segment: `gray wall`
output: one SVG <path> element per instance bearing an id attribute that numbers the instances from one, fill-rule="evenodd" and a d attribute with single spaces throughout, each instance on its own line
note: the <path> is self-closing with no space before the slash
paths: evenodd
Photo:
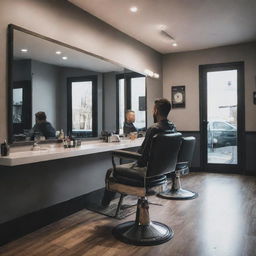
<path id="1" fill-rule="evenodd" d="M 171 112 L 170 117 L 174 122 L 179 130 L 188 131 L 199 131 L 199 65 L 205 64 L 224 63 L 228 62 L 245 61 L 245 127 L 246 131 L 256 131 L 256 120 L 255 116 L 256 110 L 256 105 L 253 104 L 253 93 L 256 89 L 256 43 L 244 44 L 215 48 L 204 50 L 179 53 L 165 55 L 163 58 L 163 96 L 171 100 L 171 86 L 178 85 L 186 85 L 186 109 L 176 109 Z"/>
<path id="2" fill-rule="evenodd" d="M 34 117 L 35 113 L 41 111 L 45 112 L 47 116 L 47 120 L 54 126 L 52 127 L 58 127 L 57 118 L 58 113 L 57 108 L 57 101 L 59 78 L 59 68 L 56 66 L 32 60 L 31 62 L 32 84 L 32 116 L 33 124 L 35 119 Z"/>
<path id="3" fill-rule="evenodd" d="M 6 76 L 7 72 L 6 59 L 7 51 L 6 47 L 7 43 L 7 28 L 8 24 L 12 23 L 49 37 L 53 38 L 79 48 L 117 62 L 130 69 L 139 72 L 144 72 L 145 69 L 149 69 L 157 73 L 161 74 L 161 55 L 155 51 L 123 33 L 117 30 L 89 14 L 76 7 L 64 0 L 60 0 L 56 1 L 52 0 L 0 0 L 0 32 L 1 36 L 0 53 L 0 109 L 1 107 L 0 119 L 7 120 L 7 103 Z M 4 121 L 0 128 L 0 141 L 7 137 L 7 122 Z M 161 94 L 162 86 L 160 80 L 155 80 L 154 93 L 157 89 L 157 93 Z"/>
<path id="4" fill-rule="evenodd" d="M 31 80 L 31 60 L 15 60 L 13 63 L 13 71 L 14 69 L 13 76 L 13 81 L 20 81 L 27 80 Z"/>
<path id="5" fill-rule="evenodd" d="M 117 102 L 116 95 L 116 72 L 111 72 L 107 73 L 104 73 L 104 106 L 105 106 L 103 110 L 104 114 L 104 130 L 109 131 L 115 131 L 116 129 L 116 100 Z"/>

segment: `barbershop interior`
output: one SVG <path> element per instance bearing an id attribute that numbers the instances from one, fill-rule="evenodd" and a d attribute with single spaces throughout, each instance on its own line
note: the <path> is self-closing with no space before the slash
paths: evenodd
<path id="1" fill-rule="evenodd" d="M 0 256 L 92 256 L 96 255 L 117 256 L 145 255 L 174 256 L 256 256 L 256 15 L 256 1 L 252 0 L 93 0 L 0 0 L 0 142 L 1 146 L 0 167 Z"/>

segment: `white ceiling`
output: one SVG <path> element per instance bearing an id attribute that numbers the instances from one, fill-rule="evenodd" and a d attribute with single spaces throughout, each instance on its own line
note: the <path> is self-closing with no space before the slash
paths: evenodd
<path id="1" fill-rule="evenodd" d="M 15 59 L 31 59 L 54 65 L 59 66 L 69 67 L 76 68 L 98 72 L 102 72 L 123 71 L 123 67 L 114 64 L 95 57 L 60 45 L 47 40 L 42 39 L 32 35 L 16 30 L 14 30 L 14 50 L 13 54 Z M 21 52 L 21 49 L 27 49 L 28 51 L 27 53 Z M 61 55 L 57 55 L 55 51 L 60 51 L 63 53 Z M 62 57 L 63 56 L 69 57 L 67 60 L 63 60 Z"/>
<path id="2" fill-rule="evenodd" d="M 202 49 L 220 46 L 256 41 L 256 0 L 69 0 L 69 1 L 114 27 L 147 45 L 161 53 L 168 53 Z M 176 48 L 171 45 L 171 40 L 161 33 L 161 25 L 166 25 L 166 32 L 174 37 L 178 44 Z M 133 13 L 128 9 L 132 6 L 138 6 L 138 13 Z"/>

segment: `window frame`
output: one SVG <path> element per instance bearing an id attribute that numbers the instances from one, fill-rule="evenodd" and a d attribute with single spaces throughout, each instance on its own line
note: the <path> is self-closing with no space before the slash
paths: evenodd
<path id="1" fill-rule="evenodd" d="M 89 76 L 73 77 L 69 77 L 67 80 L 67 134 L 79 138 L 83 139 L 87 138 L 96 137 L 98 136 L 98 121 L 97 123 L 98 117 L 97 108 L 98 108 L 97 104 L 98 100 L 97 93 L 97 85 L 98 79 L 96 75 L 91 75 Z M 82 132 L 73 132 L 72 127 L 72 83 L 75 82 L 88 82 L 88 81 L 92 82 L 92 132 L 80 131 Z"/>
<path id="2" fill-rule="evenodd" d="M 146 100 L 147 98 L 147 91 L 146 80 L 146 76 L 135 72 L 130 72 L 132 73 L 126 73 L 117 75 L 116 78 L 116 130 L 118 133 L 120 128 L 119 125 L 119 81 L 120 79 L 124 79 L 124 83 L 125 99 L 124 97 L 125 105 L 125 110 L 131 109 L 131 80 L 132 78 L 145 77 L 145 94 Z M 145 102 L 145 130 L 147 127 L 147 100 Z"/>

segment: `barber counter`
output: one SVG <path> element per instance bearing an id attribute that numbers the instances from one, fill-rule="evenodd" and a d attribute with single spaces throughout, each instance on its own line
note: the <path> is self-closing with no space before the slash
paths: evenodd
<path id="1" fill-rule="evenodd" d="M 13 149 L 9 156 L 0 158 L 0 230 L 0 245 L 8 240 L 8 236 L 13 239 L 12 229 L 17 229 L 17 225 L 22 225 L 23 222 L 27 223 L 28 219 L 38 227 L 45 225 L 59 218 L 70 214 L 82 208 L 81 199 L 85 194 L 104 187 L 105 185 L 104 180 L 107 169 L 112 166 L 111 159 L 111 150 L 124 149 L 135 151 L 143 143 L 143 138 L 132 140 L 123 140 L 113 143 L 107 143 L 99 141 L 87 141 L 78 148 L 72 148 L 64 149 L 63 147 L 55 145 L 43 145 L 40 151 L 33 151 L 29 150 L 16 152 Z M 34 228 L 30 229 L 25 223 L 25 229 L 28 228 L 27 232 L 31 232 Z M 39 219 L 41 223 L 38 223 Z"/>

